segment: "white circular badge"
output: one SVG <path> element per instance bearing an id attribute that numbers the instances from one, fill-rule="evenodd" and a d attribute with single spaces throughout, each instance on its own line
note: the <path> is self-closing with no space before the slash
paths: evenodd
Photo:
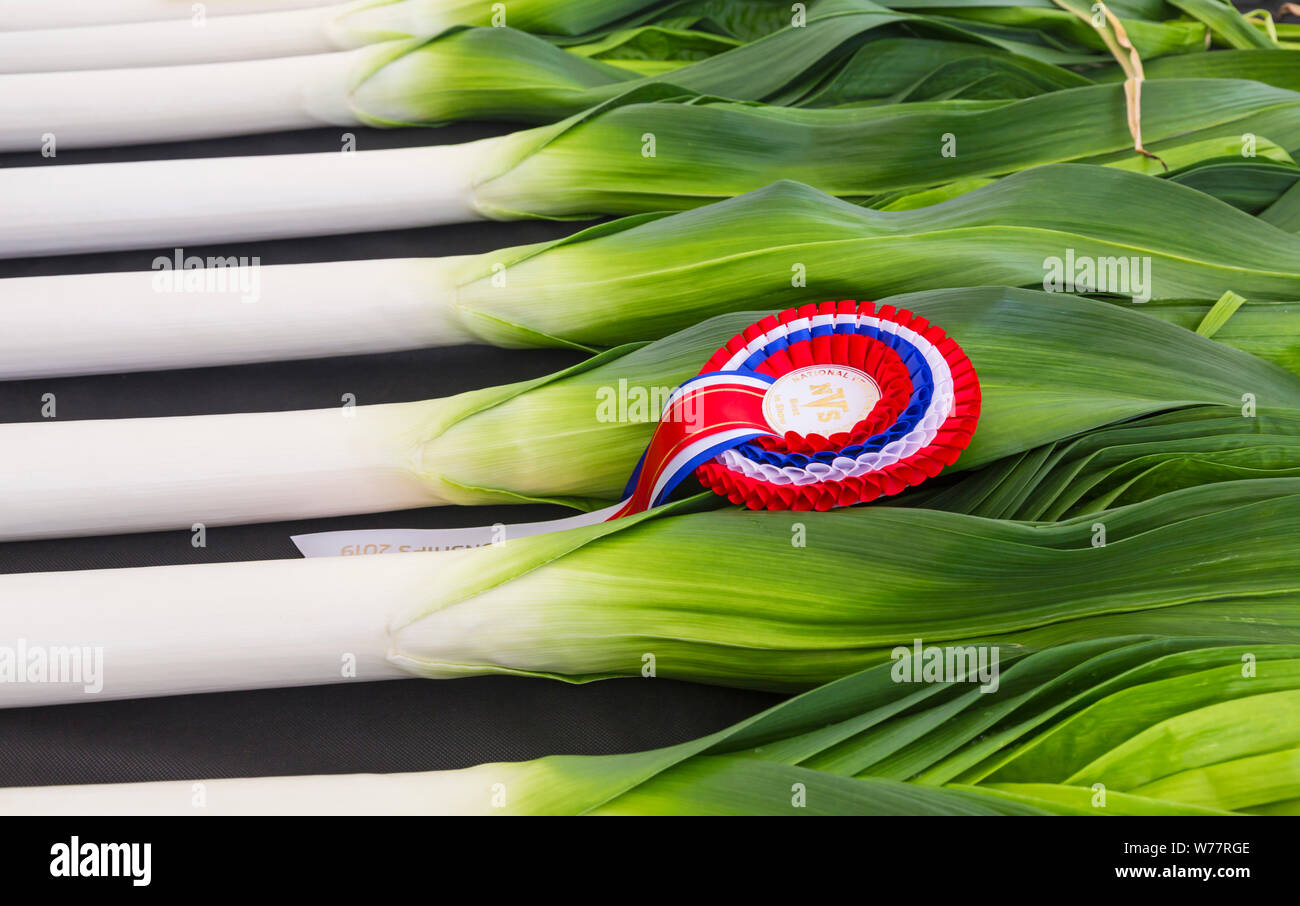
<path id="1" fill-rule="evenodd" d="M 802 435 L 816 434 L 826 436 L 847 431 L 869 414 L 881 396 L 877 383 L 871 376 L 856 368 L 837 365 L 814 365 L 797 369 L 782 376 L 766 391 L 763 401 L 764 417 L 773 430 L 782 434 L 792 431 Z"/>

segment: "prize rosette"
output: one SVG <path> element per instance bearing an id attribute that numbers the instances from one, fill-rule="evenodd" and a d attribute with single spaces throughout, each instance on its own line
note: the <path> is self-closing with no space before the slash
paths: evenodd
<path id="1" fill-rule="evenodd" d="M 747 508 L 777 510 L 823 510 L 867 502 L 917 485 L 954 463 L 969 443 L 978 421 L 981 398 L 977 375 L 965 353 L 942 329 L 909 311 L 867 302 L 840 301 L 805 306 L 763 318 L 731 339 L 709 359 L 699 374 L 674 390 L 619 504 L 567 518 L 506 526 L 508 537 L 521 537 L 595 524 L 642 512 L 664 502 L 676 486 L 694 472 L 702 485 Z M 371 546 L 393 551 L 452 549 L 497 544 L 496 527 L 348 531 L 292 536 L 305 556 L 335 556 L 345 549 Z"/>
<path id="2" fill-rule="evenodd" d="M 626 499 L 606 518 L 617 518 L 658 505 L 692 471 L 704 486 L 750 509 L 821 510 L 867 502 L 919 484 L 954 463 L 969 443 L 979 417 L 981 397 L 976 371 L 960 346 L 939 327 L 909 311 L 867 302 L 837 301 L 791 309 L 752 324 L 717 351 L 699 374 L 672 392 L 650 443 L 627 486 Z"/>

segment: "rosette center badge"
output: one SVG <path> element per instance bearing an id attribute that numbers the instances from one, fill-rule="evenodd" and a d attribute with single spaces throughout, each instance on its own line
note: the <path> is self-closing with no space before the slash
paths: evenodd
<path id="1" fill-rule="evenodd" d="M 869 374 L 848 366 L 815 365 L 797 369 L 777 379 L 764 396 L 763 413 L 769 425 L 780 434 L 793 433 L 805 435 L 813 433 L 830 434 L 846 432 L 867 416 L 882 396 L 879 387 Z"/>

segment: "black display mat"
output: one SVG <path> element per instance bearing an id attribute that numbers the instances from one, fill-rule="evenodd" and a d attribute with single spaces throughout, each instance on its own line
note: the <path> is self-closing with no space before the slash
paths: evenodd
<path id="1" fill-rule="evenodd" d="M 620 679 L 580 685 L 526 678 L 488 677 L 456 680 L 406 680 L 0 710 L 0 786 L 322 773 L 387 772 L 459 768 L 487 761 L 528 759 L 556 753 L 609 754 L 674 744 L 722 728 L 780 700 L 774 695 L 655 679 Z M 423 399 L 545 374 L 579 360 L 574 353 L 548 350 L 505 351 L 479 346 L 270 364 L 0 383 L 0 422 L 39 421 L 42 394 L 54 392 L 62 419 L 117 418 L 283 410 L 336 406 L 343 392 L 355 393 L 358 405 Z M 436 528 L 543 519 L 571 513 L 552 506 L 440 508 L 246 526 L 208 528 L 207 548 L 193 549 L 188 531 L 0 544 L 0 573 L 102 568 L 297 557 L 288 536 L 299 532 L 384 527 Z M 258 256 L 263 264 L 467 254 L 565 236 L 579 228 L 573 223 L 484 223 L 295 240 L 186 247 L 186 254 Z M 162 145 L 61 151 L 53 160 L 34 154 L 0 154 L 0 167 L 53 166 L 97 162 L 339 150 L 342 132 L 354 133 L 358 150 L 461 142 L 512 131 L 507 125 L 459 124 L 437 129 L 329 129 Z M 165 249 L 0 261 L 0 277 L 146 270 Z M 94 468 L 94 451 L 87 450 L 86 468 Z"/>

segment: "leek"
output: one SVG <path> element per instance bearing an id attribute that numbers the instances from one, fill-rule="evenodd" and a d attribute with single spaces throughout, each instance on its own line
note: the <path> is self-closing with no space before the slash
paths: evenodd
<path id="1" fill-rule="evenodd" d="M 659 417 L 649 400 L 695 374 L 721 344 L 760 315 L 738 313 L 715 318 L 654 343 L 619 347 L 551 376 L 436 400 L 291 412 L 0 425 L 6 468 L 0 476 L 0 540 L 242 523 L 451 504 L 555 502 L 590 510 L 616 502 Z M 913 294 L 891 300 L 943 327 L 969 355 L 985 388 L 980 427 L 959 465 L 968 469 L 1108 423 L 1202 403 L 1240 406 L 1246 393 L 1263 406 L 1295 406 L 1300 397 L 1300 376 L 1134 309 L 1060 294 L 979 287 Z M 84 456 L 93 449 L 95 467 L 85 468 Z"/>
<path id="2" fill-rule="evenodd" d="M 55 135 L 61 148 L 200 138 L 326 125 L 407 125 L 460 119 L 487 118 L 550 122 L 584 110 L 639 85 L 661 83 L 678 93 L 713 94 L 745 100 L 764 100 L 815 83 L 823 67 L 829 67 L 874 33 L 915 19 L 918 29 L 988 45 L 986 40 L 955 28 L 927 25 L 923 19 L 889 11 L 864 0 L 855 0 L 852 9 L 814 17 L 802 28 L 786 27 L 722 54 L 658 76 L 640 77 L 634 71 L 565 49 L 514 28 L 451 28 L 430 40 L 417 37 L 362 46 L 354 50 L 235 62 L 129 69 L 0 75 L 0 150 L 39 150 L 46 134 Z"/>
<path id="3" fill-rule="evenodd" d="M 240 15 L 216 15 L 190 19 L 190 14 L 152 21 L 9 31 L 0 31 L 0 73 L 50 72 L 167 66 L 326 53 L 373 44 L 376 24 L 381 36 L 400 10 L 415 5 L 409 0 L 386 13 L 382 6 L 377 10 L 367 10 L 377 4 L 364 0 L 359 4 L 297 4 L 300 8 Z M 432 35 L 451 25 L 460 24 L 453 10 L 449 18 L 440 21 L 438 3 L 419 5 L 434 8 L 422 12 Z M 419 27 L 413 20 L 408 29 Z"/>
<path id="4" fill-rule="evenodd" d="M 1294 813 L 1300 782 L 1295 733 L 1300 696 L 1300 648 L 1293 644 L 1236 645 L 1224 638 L 1127 636 L 1086 641 L 1030 652 L 999 646 L 999 689 L 986 694 L 974 688 L 975 661 L 927 683 L 899 683 L 896 677 L 925 663 L 926 653 L 905 649 L 894 663 L 870 668 L 799 696 L 715 734 L 663 749 L 609 756 L 552 756 L 529 762 L 487 764 L 461 770 L 389 775 L 335 775 L 202 781 L 202 805 L 196 803 L 194 781 L 0 789 L 0 807 L 8 814 L 955 814 L 1221 815 L 1231 813 Z"/>
<path id="5" fill-rule="evenodd" d="M 670 90 L 659 85 L 550 126 L 460 145 L 375 151 L 15 168 L 0 171 L 0 190 L 11 203 L 0 223 L 0 256 L 33 255 L 389 229 L 480 219 L 575 218 L 687 208 L 744 193 L 787 176 L 853 200 L 973 177 L 997 176 L 1041 164 L 1064 161 L 1109 162 L 1130 156 L 1128 128 L 1114 110 L 1123 90 L 1114 85 L 1075 88 L 1017 101 L 945 101 L 815 110 L 765 107 L 727 102 L 644 101 L 646 96 Z M 1283 148 L 1300 147 L 1300 93 L 1248 81 L 1188 79 L 1150 82 L 1147 87 L 1146 141 L 1156 151 L 1218 139 L 1239 141 L 1243 132 L 1263 136 Z M 960 136 L 956 157 L 939 154 L 943 135 Z"/>
<path id="6" fill-rule="evenodd" d="M 554 0 L 517 0 L 504 9 L 483 0 L 334 0 L 330 2 L 270 2 L 239 15 L 222 15 L 236 10 L 225 8 L 204 11 L 202 18 L 194 18 L 189 6 L 177 2 L 174 15 L 142 21 L 92 25 L 77 21 L 75 12 L 45 28 L 0 32 L 0 72 L 41 72 L 162 66 L 257 59 L 332 52 L 397 39 L 432 38 L 451 27 L 506 25 L 531 33 L 573 36 L 584 34 L 650 8 L 672 6 L 664 0 L 621 0 L 617 2 L 558 2 Z"/>
<path id="7" fill-rule="evenodd" d="M 1093 514 L 1048 524 L 997 520 L 926 509 L 863 506 L 824 513 L 752 512 L 726 506 L 706 512 L 674 512 L 718 499 L 694 500 L 597 525 L 511 539 L 498 546 L 420 553 L 8 575 L 0 580 L 10 650 L 86 646 L 103 651 L 96 689 L 64 683 L 0 684 L 0 705 L 11 706 L 415 676 L 442 678 L 502 673 L 582 681 L 651 670 L 657 676 L 778 690 L 806 688 L 888 659 L 891 648 L 914 641 L 1039 646 L 1043 637 L 1070 642 L 1127 631 L 1134 619 L 1165 628 L 1205 625 L 1204 609 L 1214 612 L 1218 634 L 1237 639 L 1300 642 L 1300 592 L 1292 562 L 1300 516 L 1300 480 L 1287 478 L 1195 486 L 1117 509 L 1105 515 L 1106 543 L 1099 546 Z M 890 551 L 873 563 L 870 583 L 860 581 L 863 550 Z M 738 593 L 735 575 L 763 577 Z M 807 546 L 791 543 L 802 530 Z"/>
<path id="8" fill-rule="evenodd" d="M 103 24 L 189 18 L 194 15 L 192 4 L 179 0 L 114 0 L 110 3 L 99 0 L 0 0 L 0 31 L 54 28 Z M 204 0 L 207 15 L 222 15 L 259 13 L 328 5 L 338 0 Z"/>
<path id="9" fill-rule="evenodd" d="M 657 338 L 711 315 L 742 307 L 795 305 L 812 298 L 876 297 L 945 286 L 956 272 L 972 283 L 1042 287 L 1048 259 L 1113 260 L 1133 269 L 1130 296 L 1153 299 L 1144 310 L 1194 330 L 1207 302 L 1232 287 L 1253 299 L 1216 338 L 1264 357 L 1287 355 L 1285 340 L 1300 331 L 1296 306 L 1263 304 L 1269 299 L 1300 299 L 1300 240 L 1190 189 L 1111 168 L 1054 164 L 1013 175 L 943 204 L 911 211 L 879 212 L 842 202 L 802 185 L 783 181 L 740 198 L 665 217 L 633 217 L 583 231 L 563 240 L 463 257 L 270 266 L 252 272 L 226 267 L 186 271 L 167 258 L 168 270 L 0 280 L 0 379 L 199 366 L 485 342 L 503 346 L 567 346 L 588 349 Z M 1040 199 L 1072 197 L 1082 183 L 1091 189 L 1068 206 L 1044 205 Z M 1225 231 L 1235 237 L 1230 247 L 1216 241 Z M 1149 283 L 1139 280 L 1147 260 Z"/>

